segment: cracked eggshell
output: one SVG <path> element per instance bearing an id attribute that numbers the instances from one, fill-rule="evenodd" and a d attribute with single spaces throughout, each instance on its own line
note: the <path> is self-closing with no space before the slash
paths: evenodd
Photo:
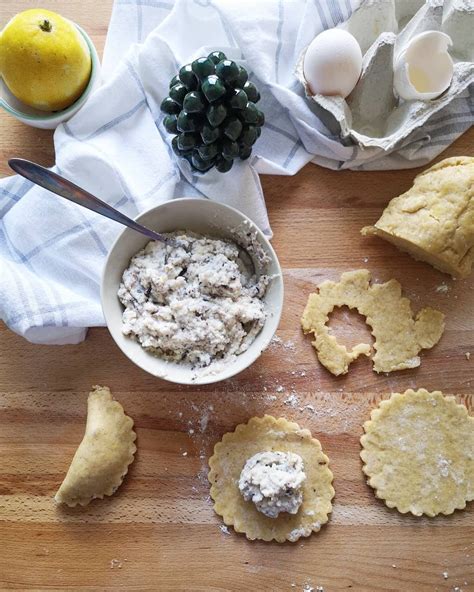
<path id="1" fill-rule="evenodd" d="M 348 96 L 354 88 L 360 76 L 362 65 L 362 53 L 359 44 L 353 35 L 341 29 L 328 29 L 315 37 L 306 50 L 303 61 L 303 74 L 312 93 L 328 96 L 340 96 L 344 98 Z"/>
<path id="2" fill-rule="evenodd" d="M 406 100 L 431 100 L 441 95 L 450 86 L 453 75 L 454 67 L 453 61 L 447 49 L 452 45 L 451 37 L 439 31 L 427 31 L 413 37 L 399 56 L 395 59 L 394 70 L 394 87 L 397 95 Z"/>

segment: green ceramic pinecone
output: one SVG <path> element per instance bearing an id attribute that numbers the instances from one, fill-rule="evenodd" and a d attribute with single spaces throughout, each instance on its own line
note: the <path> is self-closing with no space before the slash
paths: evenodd
<path id="1" fill-rule="evenodd" d="M 172 145 L 174 152 L 179 156 L 187 159 L 193 168 L 201 172 L 206 172 L 215 166 L 219 172 L 226 172 L 231 169 L 235 158 L 247 159 L 251 154 L 252 147 L 260 135 L 265 115 L 254 105 L 260 100 L 260 93 L 253 83 L 249 82 L 247 71 L 218 50 L 210 54 L 182 67 L 177 75 L 171 80 L 169 94 L 161 103 L 161 109 L 166 115 L 163 120 L 164 126 L 168 133 L 173 134 Z"/>

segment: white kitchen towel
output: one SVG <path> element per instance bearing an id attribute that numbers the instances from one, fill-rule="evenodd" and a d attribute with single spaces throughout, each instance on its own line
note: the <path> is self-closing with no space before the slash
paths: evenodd
<path id="1" fill-rule="evenodd" d="M 465 93 L 395 152 L 385 155 L 341 145 L 318 121 L 293 74 L 295 63 L 302 50 L 318 32 L 346 19 L 359 2 L 355 0 L 115 0 L 103 63 L 103 85 L 71 121 L 59 127 L 55 134 L 56 165 L 55 170 L 131 216 L 176 196 L 208 197 L 235 206 L 252 218 L 267 235 L 271 235 L 258 173 L 294 174 L 310 161 L 335 169 L 350 168 L 383 169 L 418 166 L 431 160 L 472 124 L 472 94 Z M 84 339 L 87 326 L 104 325 L 99 296 L 99 284 L 106 253 L 122 227 L 32 185 L 16 175 L 0 181 L 0 316 L 10 328 L 36 343 L 74 343 Z M 159 105 L 178 66 L 219 48 L 250 70 L 252 79 L 262 91 L 260 107 L 266 114 L 266 125 L 249 161 L 236 163 L 230 173 L 196 175 L 175 160 L 170 147 L 170 138 L 163 129 Z"/>

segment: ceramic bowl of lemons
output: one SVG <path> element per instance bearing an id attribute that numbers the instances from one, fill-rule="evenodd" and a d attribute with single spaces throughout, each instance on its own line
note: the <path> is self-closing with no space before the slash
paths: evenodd
<path id="1" fill-rule="evenodd" d="M 49 109 L 47 104 L 37 108 L 34 104 L 35 96 L 29 97 L 24 101 L 19 98 L 23 91 L 15 76 L 17 69 L 13 61 L 13 69 L 10 62 L 10 72 L 14 70 L 9 78 L 3 70 L 5 63 L 2 52 L 12 51 L 11 47 L 6 44 L 4 32 L 13 20 L 6 25 L 0 36 L 0 64 L 2 68 L 2 76 L 0 80 L 0 106 L 8 113 L 20 121 L 31 126 L 44 129 L 55 129 L 59 124 L 68 120 L 84 105 L 92 91 L 100 85 L 100 62 L 98 54 L 89 36 L 80 26 L 66 19 L 48 11 L 43 11 L 45 17 L 42 22 L 49 24 L 48 16 L 55 25 L 54 19 L 61 19 L 63 27 L 74 27 L 74 31 L 78 33 L 79 37 L 76 41 L 76 60 L 77 58 L 77 45 L 80 45 L 84 52 L 85 60 L 90 61 L 90 74 L 82 75 L 84 79 L 76 81 L 76 88 L 72 87 L 70 96 L 63 90 L 61 96 L 54 97 L 56 106 Z M 29 16 L 23 28 L 30 40 L 36 32 L 35 17 L 31 18 L 27 13 L 32 11 L 27 11 L 15 17 Z M 28 94 L 28 87 L 37 88 L 37 84 L 34 77 L 27 77 L 26 92 Z M 52 77 L 56 92 L 61 88 L 61 81 L 56 80 Z M 62 38 L 57 32 L 59 45 L 64 42 L 64 32 Z M 38 55 L 41 56 L 42 45 L 40 37 Z M 56 54 L 61 54 L 62 46 L 58 46 Z M 63 67 L 66 72 L 70 66 L 66 63 Z M 51 50 L 47 47 L 48 39 L 46 43 L 45 51 Z M 18 46 L 19 41 L 14 40 Z M 30 66 L 29 71 L 33 70 Z"/>

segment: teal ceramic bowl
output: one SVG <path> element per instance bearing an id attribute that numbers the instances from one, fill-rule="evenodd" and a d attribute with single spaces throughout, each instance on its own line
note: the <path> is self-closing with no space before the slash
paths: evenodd
<path id="1" fill-rule="evenodd" d="M 8 113 L 20 121 L 30 126 L 45 129 L 55 129 L 59 124 L 69 120 L 84 105 L 92 91 L 100 85 L 100 62 L 98 54 L 95 47 L 90 38 L 83 29 L 74 23 L 76 27 L 85 40 L 89 48 L 92 61 L 92 67 L 91 76 L 88 84 L 82 95 L 71 105 L 67 108 L 63 110 L 54 112 L 41 111 L 27 105 L 18 100 L 9 90 L 1 77 L 0 79 L 0 106 Z"/>

